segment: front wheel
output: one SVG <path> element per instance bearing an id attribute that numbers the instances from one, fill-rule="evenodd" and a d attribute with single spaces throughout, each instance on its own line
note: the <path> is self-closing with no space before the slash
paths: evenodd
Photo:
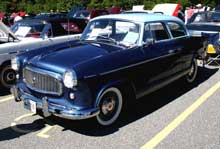
<path id="1" fill-rule="evenodd" d="M 15 83 L 16 79 L 16 72 L 12 69 L 10 65 L 5 65 L 7 66 L 3 66 L 2 70 L 1 68 L 0 77 L 0 84 L 5 88 L 9 88 Z"/>
<path id="2" fill-rule="evenodd" d="M 196 59 L 193 59 L 193 61 L 189 72 L 186 76 L 186 81 L 189 83 L 191 83 L 195 81 L 197 75 L 198 67 Z"/>
<path id="3" fill-rule="evenodd" d="M 122 95 L 119 89 L 115 88 L 116 87 L 112 87 L 107 89 L 106 89 L 102 94 L 99 99 L 100 99 L 99 105 L 100 109 L 100 111 L 99 115 L 96 116 L 96 118 L 99 124 L 103 126 L 107 126 L 112 124 L 116 121 L 120 114 L 122 109 L 123 102 Z"/>

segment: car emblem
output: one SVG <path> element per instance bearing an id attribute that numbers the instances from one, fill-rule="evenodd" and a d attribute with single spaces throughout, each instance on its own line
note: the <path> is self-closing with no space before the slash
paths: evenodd
<path id="1" fill-rule="evenodd" d="M 31 81 L 32 85 L 35 85 L 36 83 L 36 77 L 33 77 Z"/>

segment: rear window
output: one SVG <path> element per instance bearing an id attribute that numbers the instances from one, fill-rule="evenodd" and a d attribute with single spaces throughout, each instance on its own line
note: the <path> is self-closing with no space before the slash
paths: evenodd
<path id="1" fill-rule="evenodd" d="M 176 38 L 186 36 L 186 32 L 183 26 L 175 22 L 169 22 L 167 23 L 173 37 Z"/>

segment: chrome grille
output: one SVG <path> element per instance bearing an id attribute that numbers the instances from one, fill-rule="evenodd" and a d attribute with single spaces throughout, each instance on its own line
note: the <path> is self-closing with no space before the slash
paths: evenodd
<path id="1" fill-rule="evenodd" d="M 49 75 L 47 74 L 49 73 L 44 73 L 25 68 L 24 70 L 23 68 L 23 75 L 24 81 L 27 85 L 27 86 L 33 90 L 41 93 L 57 95 L 61 95 L 62 93 L 62 83 L 56 78 Z"/>

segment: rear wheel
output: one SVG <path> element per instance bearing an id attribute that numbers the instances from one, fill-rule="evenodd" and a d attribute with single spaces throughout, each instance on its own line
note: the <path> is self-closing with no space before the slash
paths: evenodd
<path id="1" fill-rule="evenodd" d="M 198 68 L 196 59 L 194 59 L 192 63 L 192 65 L 189 72 L 186 76 L 186 81 L 189 83 L 191 83 L 195 81 L 197 74 Z"/>
<path id="2" fill-rule="evenodd" d="M 100 106 L 100 113 L 96 117 L 97 120 L 100 125 L 107 126 L 113 124 L 118 118 L 121 112 L 123 103 L 122 95 L 119 89 L 115 88 L 116 87 L 112 87 L 105 90 L 100 97 L 99 108 Z"/>
<path id="3" fill-rule="evenodd" d="M 1 70 L 0 77 L 0 81 L 1 85 L 5 88 L 9 88 L 15 83 L 16 79 L 16 72 L 12 69 L 10 65 L 5 65 L 7 66 L 3 66 L 3 68 Z"/>

